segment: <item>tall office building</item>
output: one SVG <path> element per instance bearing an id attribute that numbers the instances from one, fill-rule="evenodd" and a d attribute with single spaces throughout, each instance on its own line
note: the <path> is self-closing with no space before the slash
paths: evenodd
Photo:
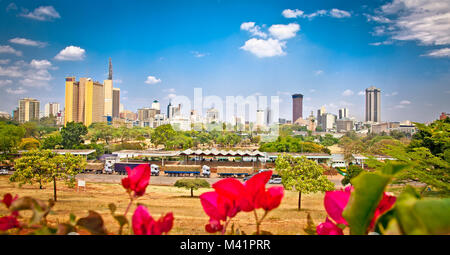
<path id="1" fill-rule="evenodd" d="M 118 88 L 113 88 L 112 108 L 112 117 L 115 118 L 119 118 L 120 110 L 120 89 Z"/>
<path id="2" fill-rule="evenodd" d="M 373 86 L 372 86 L 366 89 L 366 102 L 365 121 L 368 122 L 373 122 L 377 123 L 381 122 L 381 106 L 380 108 L 381 100 L 381 90 Z"/>
<path id="3" fill-rule="evenodd" d="M 348 116 L 348 108 L 343 108 L 339 109 L 338 119 L 343 119 L 348 118 L 349 114 Z"/>
<path id="4" fill-rule="evenodd" d="M 19 110 L 18 112 L 19 116 L 18 120 L 21 124 L 22 123 L 30 121 L 38 121 L 39 119 L 40 107 L 40 103 L 38 100 L 30 98 L 19 99 Z"/>
<path id="5" fill-rule="evenodd" d="M 326 114 L 326 111 L 325 106 L 322 106 L 321 108 L 317 110 L 317 125 L 320 126 L 322 125 L 322 116 L 325 112 Z"/>
<path id="6" fill-rule="evenodd" d="M 303 112 L 303 95 L 301 94 L 294 94 L 293 96 L 292 94 L 293 106 L 293 114 L 292 123 L 294 123 L 299 119 L 303 117 L 302 110 Z"/>
<path id="7" fill-rule="evenodd" d="M 113 116 L 113 89 L 112 70 L 112 65 L 111 58 L 109 58 L 109 68 L 108 79 L 104 81 L 104 87 L 103 85 L 104 91 L 104 116 Z"/>
<path id="8" fill-rule="evenodd" d="M 91 78 L 80 78 L 79 82 L 76 82 L 75 77 L 66 77 L 65 92 L 65 119 L 64 123 L 71 122 L 81 122 L 87 126 L 95 122 L 101 122 L 105 121 L 105 94 L 104 85 L 98 82 L 94 82 Z"/>
<path id="9" fill-rule="evenodd" d="M 265 125 L 265 123 L 264 118 L 265 114 L 264 110 L 257 110 L 256 115 L 256 127 L 264 127 Z"/>
<path id="10" fill-rule="evenodd" d="M 46 105 L 45 103 L 44 116 L 45 117 L 53 116 L 56 117 L 59 112 L 60 108 L 60 104 L 58 103 L 47 103 Z"/>
<path id="11" fill-rule="evenodd" d="M 160 104 L 158 100 L 154 100 L 152 103 L 152 104 L 151 108 L 154 109 L 158 110 L 159 112 L 160 110 Z"/>

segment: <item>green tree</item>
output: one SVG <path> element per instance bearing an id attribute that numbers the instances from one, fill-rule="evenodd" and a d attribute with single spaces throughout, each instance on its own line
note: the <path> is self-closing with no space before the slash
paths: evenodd
<path id="1" fill-rule="evenodd" d="M 404 146 L 391 146 L 385 150 L 386 154 L 391 156 L 399 161 L 408 165 L 405 171 L 404 171 L 397 175 L 397 180 L 420 182 L 426 184 L 422 192 L 423 192 L 430 186 L 441 191 L 448 193 L 450 192 L 450 163 L 443 159 L 432 154 L 428 148 L 420 147 L 409 150 Z M 375 166 L 382 164 L 373 160 L 369 162 Z"/>
<path id="2" fill-rule="evenodd" d="M 115 131 L 114 127 L 103 122 L 97 122 L 99 123 L 95 123 L 91 124 L 88 130 L 88 138 L 89 136 L 92 142 L 97 142 L 98 140 L 102 140 L 107 144 L 109 144 L 112 139 L 113 139 Z"/>
<path id="3" fill-rule="evenodd" d="M 277 158 L 276 162 L 276 172 L 278 172 L 282 179 L 283 186 L 288 190 L 293 190 L 299 192 L 298 205 L 298 210 L 301 210 L 301 195 L 311 193 L 329 191 L 334 189 L 334 184 L 323 175 L 324 169 L 314 161 L 310 160 L 303 156 L 301 157 L 294 157 L 284 154 Z"/>
<path id="4" fill-rule="evenodd" d="M 356 165 L 349 165 L 347 169 L 346 174 L 344 177 L 341 181 L 342 185 L 346 186 L 347 184 L 351 183 L 351 179 L 352 179 L 357 176 L 362 172 L 365 170 Z"/>
<path id="5" fill-rule="evenodd" d="M 21 141 L 25 134 L 25 129 L 22 127 L 10 124 L 7 124 L 3 122 L 0 122 L 0 149 L 2 153 L 2 158 L 6 158 L 8 154 L 9 154 L 15 150 Z"/>
<path id="6" fill-rule="evenodd" d="M 166 124 L 164 125 L 158 126 L 158 127 L 154 129 L 154 131 L 151 136 L 151 139 L 152 143 L 156 145 L 156 146 L 164 144 L 168 143 L 166 142 L 168 141 L 175 136 L 176 132 L 170 124 Z"/>
<path id="7" fill-rule="evenodd" d="M 206 180 L 202 179 L 180 179 L 179 181 L 178 179 L 174 185 L 176 187 L 190 189 L 191 193 L 191 197 L 193 197 L 193 191 L 198 189 L 201 188 L 209 188 L 210 186 L 210 185 Z"/>
<path id="8" fill-rule="evenodd" d="M 30 137 L 28 138 L 22 138 L 22 139 L 19 145 L 19 149 L 22 150 L 29 150 L 36 149 L 40 147 L 40 143 L 37 139 Z"/>
<path id="9" fill-rule="evenodd" d="M 63 139 L 60 132 L 58 131 L 55 132 L 49 135 L 42 139 L 41 145 L 41 149 L 55 149 L 62 148 L 63 146 Z"/>
<path id="10" fill-rule="evenodd" d="M 71 149 L 79 145 L 84 142 L 83 137 L 84 136 L 88 133 L 88 131 L 87 127 L 82 124 L 84 123 L 68 122 L 65 127 L 62 128 L 60 132 L 61 132 L 62 140 L 62 144 L 65 149 Z"/>
<path id="11" fill-rule="evenodd" d="M 25 135 L 24 135 L 26 138 L 31 137 L 35 138 L 39 138 L 38 126 L 36 122 L 32 121 L 28 122 L 26 122 L 20 125 L 21 126 L 25 129 Z"/>
<path id="12" fill-rule="evenodd" d="M 22 157 L 15 160 L 15 170 L 13 174 L 10 178 L 10 181 L 20 183 L 20 185 L 27 183 L 31 184 L 35 183 L 39 183 L 39 188 L 42 189 L 44 184 L 50 182 L 54 182 L 54 200 L 57 201 L 56 190 L 56 179 L 64 179 L 68 184 L 73 186 L 75 176 L 79 171 L 85 167 L 85 160 L 80 156 L 75 156 L 71 154 L 60 155 L 52 152 L 49 150 L 32 150 L 23 154 Z"/>

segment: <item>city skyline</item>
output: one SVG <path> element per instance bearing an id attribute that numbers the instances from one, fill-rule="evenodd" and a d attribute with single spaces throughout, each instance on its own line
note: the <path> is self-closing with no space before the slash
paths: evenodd
<path id="1" fill-rule="evenodd" d="M 62 2 L 25 2 L 0 1 L 0 22 L 7 24 L 0 34 L 0 111 L 13 112 L 20 98 L 31 97 L 41 101 L 41 111 L 46 102 L 56 102 L 64 106 L 64 77 L 89 77 L 101 81 L 108 78 L 108 57 L 114 60 L 114 85 L 120 87 L 120 100 L 126 110 L 136 111 L 140 108 L 149 107 L 156 98 L 164 108 L 175 95 L 182 95 L 192 98 L 194 87 L 202 87 L 205 95 L 242 96 L 260 95 L 269 96 L 280 96 L 280 118 L 292 119 L 291 95 L 299 93 L 303 94 L 303 117 L 325 105 L 328 112 L 337 113 L 339 108 L 348 108 L 352 116 L 364 121 L 365 105 L 364 90 L 372 86 L 381 89 L 381 121 L 396 121 L 409 120 L 423 122 L 435 120 L 441 112 L 448 112 L 450 89 L 448 28 L 436 26 L 421 37 L 421 31 L 400 27 L 400 21 L 411 21 L 415 14 L 420 19 L 420 8 L 429 8 L 427 15 L 444 19 L 450 10 L 448 1 L 440 1 L 439 10 L 420 1 L 414 4 L 402 5 L 403 0 L 370 2 L 361 1 L 343 2 L 327 1 L 316 3 L 291 1 L 263 2 L 259 4 L 231 2 L 197 2 L 200 8 L 184 13 L 190 5 L 182 2 L 146 3 L 135 2 L 122 10 L 118 1 L 101 12 L 103 4 L 82 2 L 73 8 Z M 92 13 L 100 13 L 98 25 L 82 21 Z M 76 22 L 68 18 L 75 11 L 80 17 Z M 135 16 L 142 20 L 142 24 L 136 24 Z M 117 20 L 113 19 L 120 14 L 124 14 Z M 178 22 L 182 18 L 186 23 Z"/>

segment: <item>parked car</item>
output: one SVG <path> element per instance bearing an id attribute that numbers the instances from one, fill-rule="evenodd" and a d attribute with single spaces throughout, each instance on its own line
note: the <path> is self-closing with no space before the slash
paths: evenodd
<path id="1" fill-rule="evenodd" d="M 282 183 L 282 179 L 279 177 L 275 178 L 271 178 L 269 181 L 269 184 L 280 184 Z"/>
<path id="2" fill-rule="evenodd" d="M 8 170 L 3 168 L 4 169 L 0 169 L 0 174 L 3 175 L 7 175 L 9 173 Z"/>

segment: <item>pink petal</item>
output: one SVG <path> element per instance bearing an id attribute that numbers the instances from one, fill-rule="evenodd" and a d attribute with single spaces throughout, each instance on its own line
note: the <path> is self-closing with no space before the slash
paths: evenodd
<path id="1" fill-rule="evenodd" d="M 327 212 L 330 217 L 338 224 L 343 224 L 347 225 L 347 224 L 346 220 L 342 217 L 342 213 L 346 206 L 348 202 L 350 196 L 350 192 L 342 191 L 328 191 L 325 195 L 324 201 L 324 205 Z"/>
<path id="2" fill-rule="evenodd" d="M 338 226 L 328 219 L 328 217 L 327 217 L 325 222 L 324 222 L 320 224 L 316 227 L 316 231 L 318 235 L 343 235 L 343 231 Z"/>
<path id="3" fill-rule="evenodd" d="M 200 195 L 200 200 L 203 208 L 206 214 L 210 217 L 216 220 L 224 220 L 226 219 L 226 215 L 219 212 L 218 204 L 218 200 L 219 196 L 217 192 L 207 192 Z"/>
<path id="4" fill-rule="evenodd" d="M 152 230 L 154 221 L 148 211 L 144 206 L 140 205 L 141 206 L 138 206 L 134 213 L 132 217 L 132 224 L 133 230 L 135 235 L 147 235 L 152 234 Z"/>

